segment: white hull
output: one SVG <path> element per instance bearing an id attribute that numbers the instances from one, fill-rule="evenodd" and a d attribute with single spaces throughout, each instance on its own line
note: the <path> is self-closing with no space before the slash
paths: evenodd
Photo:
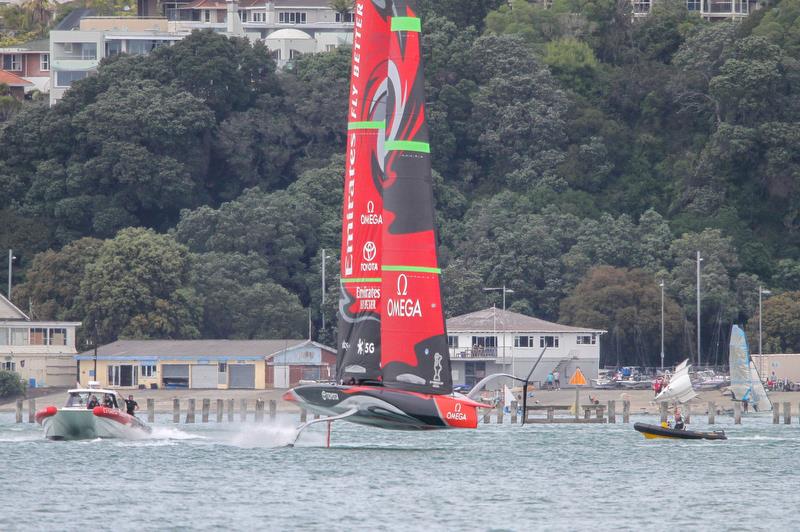
<path id="1" fill-rule="evenodd" d="M 45 438 L 59 440 L 71 440 L 105 438 L 139 439 L 146 436 L 150 429 L 143 424 L 141 426 L 127 425 L 106 417 L 95 416 L 92 410 L 83 408 L 75 409 L 65 408 L 60 410 L 54 415 L 44 418 L 42 422 Z"/>

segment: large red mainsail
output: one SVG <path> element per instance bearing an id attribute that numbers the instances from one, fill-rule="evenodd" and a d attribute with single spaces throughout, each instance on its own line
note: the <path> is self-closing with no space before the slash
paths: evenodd
<path id="1" fill-rule="evenodd" d="M 381 316 L 381 372 L 385 386 L 426 393 L 447 394 L 452 392 L 452 380 L 446 332 L 441 300 L 434 217 L 429 138 L 425 112 L 424 78 L 422 69 L 420 24 L 414 0 L 392 0 L 388 57 L 383 202 L 381 295 L 383 306 Z"/>
<path id="2" fill-rule="evenodd" d="M 348 110 L 348 131 L 346 157 L 341 257 L 341 284 L 338 321 L 337 374 L 339 382 L 380 380 L 381 343 L 380 338 L 381 302 L 381 277 L 380 266 L 382 261 L 381 230 L 383 219 L 383 203 L 381 193 L 381 184 L 383 180 L 383 151 L 386 104 L 387 51 L 389 43 L 389 12 L 368 0 L 359 0 L 354 7 L 354 25 L 351 80 Z"/>

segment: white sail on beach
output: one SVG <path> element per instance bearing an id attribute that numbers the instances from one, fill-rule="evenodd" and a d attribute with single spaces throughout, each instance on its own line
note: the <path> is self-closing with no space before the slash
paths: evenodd
<path id="1" fill-rule="evenodd" d="M 736 325 L 733 325 L 731 333 L 729 359 L 731 382 L 730 388 L 733 394 L 734 400 L 745 402 L 757 412 L 768 412 L 772 410 L 772 405 L 755 366 L 750 357 L 747 341 L 744 331 Z"/>
<path id="2" fill-rule="evenodd" d="M 680 403 L 686 403 L 698 395 L 694 390 L 689 375 L 689 364 L 687 359 L 676 367 L 676 369 L 669 381 L 669 383 L 656 397 L 656 402 L 669 401 L 674 401 Z"/>

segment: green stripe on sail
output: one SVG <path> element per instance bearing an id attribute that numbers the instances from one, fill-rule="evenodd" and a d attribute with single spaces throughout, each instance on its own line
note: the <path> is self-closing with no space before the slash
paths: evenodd
<path id="1" fill-rule="evenodd" d="M 415 17 L 392 17 L 391 22 L 391 31 L 404 31 L 421 32 L 421 23 L 419 18 Z"/>
<path id="2" fill-rule="evenodd" d="M 348 122 L 348 130 L 365 129 L 385 129 L 385 121 L 356 121 L 354 122 Z"/>
<path id="3" fill-rule="evenodd" d="M 374 283 L 381 282 L 381 278 L 344 278 L 340 280 L 343 283 Z"/>
<path id="4" fill-rule="evenodd" d="M 392 265 L 382 265 L 382 270 L 385 271 L 417 272 L 441 274 L 441 269 L 439 268 L 424 267 L 418 266 Z"/>
<path id="5" fill-rule="evenodd" d="M 429 143 L 416 141 L 394 140 L 396 141 L 386 141 L 385 145 L 386 151 L 407 151 L 425 153 L 430 153 L 430 147 Z"/>

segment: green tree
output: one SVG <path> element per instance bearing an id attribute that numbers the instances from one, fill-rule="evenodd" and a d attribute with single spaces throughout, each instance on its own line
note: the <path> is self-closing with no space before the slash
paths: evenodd
<path id="1" fill-rule="evenodd" d="M 800 291 L 792 291 L 772 296 L 763 302 L 763 317 L 762 326 L 765 337 L 764 344 L 764 352 L 796 353 L 800 352 Z M 757 314 L 754 320 L 758 319 Z"/>
<path id="2" fill-rule="evenodd" d="M 660 289 L 653 274 L 639 269 L 620 269 L 608 266 L 599 266 L 592 269 L 587 275 L 561 303 L 560 322 L 577 326 L 599 328 L 609 331 L 602 339 L 603 353 L 602 357 L 605 363 L 646 365 L 651 366 L 659 364 L 661 311 Z M 680 362 L 685 357 L 679 350 L 684 323 L 683 313 L 677 303 L 669 297 L 664 298 L 665 360 L 667 364 Z"/>
<path id="3" fill-rule="evenodd" d="M 0 370 L 0 398 L 10 398 L 21 395 L 24 395 L 26 390 L 25 384 L 17 373 L 15 372 L 4 370 Z"/>
<path id="4" fill-rule="evenodd" d="M 59 251 L 48 250 L 34 256 L 31 266 L 26 270 L 26 281 L 15 290 L 15 297 L 20 301 L 29 301 L 34 319 L 45 320 L 83 320 L 78 307 L 78 300 L 81 283 L 85 276 L 85 268 L 98 258 L 103 242 L 93 238 L 82 238 L 67 245 Z"/>
<path id="5" fill-rule="evenodd" d="M 172 237 L 141 228 L 129 228 L 119 232 L 115 238 L 104 243 L 96 260 L 86 266 L 84 278 L 80 285 L 79 304 L 84 316 L 84 326 L 91 337 L 95 331 L 99 342 L 109 342 L 121 337 L 144 338 L 198 338 L 202 311 L 202 301 L 190 285 L 191 262 L 187 248 L 175 242 Z"/>
<path id="6" fill-rule="evenodd" d="M 560 80 L 564 87 L 568 87 L 582 94 L 587 94 L 595 88 L 597 72 L 600 66 L 592 50 L 587 44 L 572 37 L 564 37 L 548 42 L 545 46 L 543 61 L 548 66 L 555 77 Z"/>

